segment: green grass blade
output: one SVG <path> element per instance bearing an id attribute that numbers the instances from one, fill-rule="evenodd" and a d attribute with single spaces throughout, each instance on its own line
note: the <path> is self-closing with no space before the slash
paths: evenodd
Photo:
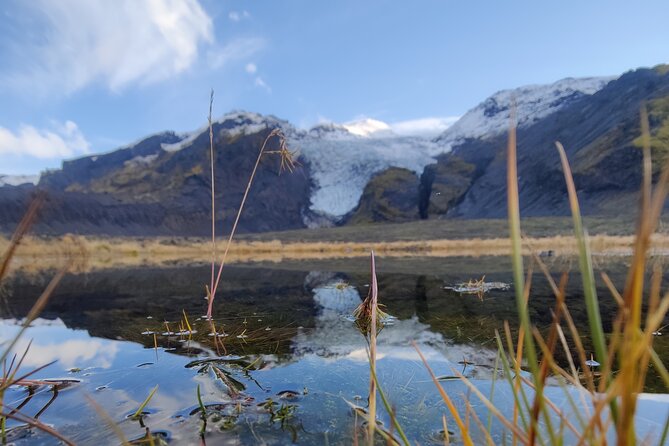
<path id="1" fill-rule="evenodd" d="M 391 419 L 391 421 L 395 427 L 404 445 L 409 446 L 410 444 L 408 439 L 405 434 L 390 405 L 384 393 L 380 384 L 374 368 L 370 367 L 370 370 L 378 392 L 381 398 L 383 404 Z"/>
<path id="2" fill-rule="evenodd" d="M 590 252 L 582 222 L 579 204 L 573 179 L 564 148 L 560 143 L 556 142 L 557 147 L 561 160 L 568 192 L 574 228 L 574 234 L 577 241 L 579 256 L 579 268 L 581 273 L 588 320 L 597 361 L 602 365 L 603 374 L 608 371 L 608 356 L 596 290 L 595 281 Z"/>
<path id="3" fill-rule="evenodd" d="M 159 386 L 157 384 L 151 391 L 149 394 L 133 415 L 131 418 L 136 419 L 140 418 L 142 413 L 144 409 L 148 404 L 156 392 Z"/>

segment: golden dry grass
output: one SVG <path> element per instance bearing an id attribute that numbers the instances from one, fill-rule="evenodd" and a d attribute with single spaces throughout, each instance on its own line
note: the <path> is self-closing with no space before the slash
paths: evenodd
<path id="1" fill-rule="evenodd" d="M 158 265 L 178 262 L 182 263 L 205 262 L 211 259 L 211 242 L 203 239 L 155 238 L 138 239 L 126 238 L 104 238 L 69 235 L 55 238 L 26 237 L 18 247 L 14 261 L 14 268 L 34 270 L 55 268 L 62 264 L 64 258 L 77 258 L 80 270 L 90 270 L 143 265 Z M 510 253 L 511 243 L 508 238 L 473 239 L 378 242 L 321 242 L 243 241 L 232 242 L 227 260 L 232 263 L 257 262 L 279 262 L 283 260 L 310 260 L 365 257 L 373 249 L 380 257 L 461 257 L 506 256 Z M 568 236 L 524 238 L 523 249 L 524 254 L 552 251 L 555 256 L 572 256 L 578 252 L 575 238 Z M 590 239 L 593 255 L 631 255 L 635 238 L 631 236 L 594 235 Z M 652 254 L 669 254 L 669 235 L 658 234 L 652 237 Z M 0 237 L 0 252 L 10 244 L 8 239 Z"/>

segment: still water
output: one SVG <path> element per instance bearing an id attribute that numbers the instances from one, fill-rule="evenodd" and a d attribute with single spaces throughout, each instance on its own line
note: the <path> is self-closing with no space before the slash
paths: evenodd
<path id="1" fill-rule="evenodd" d="M 351 320 L 351 313 L 367 294 L 370 280 L 366 260 L 243 265 L 226 268 L 214 311 L 217 336 L 211 336 L 212 326 L 201 318 L 205 311 L 204 284 L 209 282 L 210 266 L 177 265 L 87 272 L 66 276 L 47 306 L 14 349 L 21 353 L 32 343 L 21 369 L 27 371 L 55 361 L 29 378 L 34 379 L 61 379 L 59 386 L 12 387 L 5 395 L 5 404 L 50 425 L 77 444 L 121 444 L 123 438 L 141 445 L 148 428 L 157 444 L 202 444 L 201 431 L 207 444 L 352 444 L 354 436 L 364 430 L 359 412 L 366 407 L 369 379 L 366 342 Z M 511 282 L 511 268 L 506 258 L 377 259 L 380 303 L 393 318 L 380 332 L 377 371 L 379 381 L 412 444 L 443 444 L 442 415 L 448 412 L 411 342 L 416 343 L 463 414 L 467 397 L 486 425 L 489 419 L 484 407 L 459 380 L 449 379 L 458 371 L 471 378 L 482 392 L 489 396 L 496 355 L 495 333 L 508 321 L 514 334 L 517 326 L 513 288 L 490 290 L 480 295 L 459 293 L 446 288 L 471 279 L 505 283 Z M 10 340 L 51 276 L 19 271 L 3 282 L 0 333 L 2 341 Z M 532 322 L 541 329 L 549 327 L 554 299 L 546 280 L 534 274 L 530 304 Z M 669 401 L 664 394 L 644 399 L 638 423 L 643 431 L 657 434 L 669 411 Z M 12 420 L 7 440 L 19 444 L 59 444 L 56 439 Z M 577 274 L 571 272 L 566 298 L 577 325 L 585 327 L 586 317 Z M 624 282 L 626 258 L 598 262 L 620 288 Z M 607 331 L 617 306 L 604 286 L 598 291 Z M 547 259 L 555 276 L 576 269 L 568 259 Z M 494 397 L 496 406 L 512 411 L 511 398 L 501 385 Z M 669 359 L 669 335 L 656 337 L 655 348 L 663 359 Z M 646 391 L 663 392 L 663 386 L 651 370 Z M 154 387 L 159 386 L 138 420 L 132 417 Z M 495 441 L 500 441 L 501 426 L 492 418 L 489 426 Z M 385 430 L 392 431 L 389 415 L 381 408 L 379 416 Z M 198 401 L 198 387 L 207 415 L 205 426 Z M 450 441 L 458 443 L 457 432 Z"/>

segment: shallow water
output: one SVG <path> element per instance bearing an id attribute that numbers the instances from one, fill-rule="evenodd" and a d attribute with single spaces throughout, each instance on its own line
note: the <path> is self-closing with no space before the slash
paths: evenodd
<path id="1" fill-rule="evenodd" d="M 203 284 L 209 280 L 209 266 L 182 266 L 101 271 L 66 276 L 42 314 L 14 349 L 21 353 L 33 339 L 23 367 L 26 371 L 56 360 L 30 378 L 64 378 L 75 381 L 54 392 L 52 385 L 37 386 L 32 397 L 25 387 L 12 388 L 5 396 L 6 404 L 15 407 L 30 397 L 20 412 L 38 418 L 78 444 L 119 444 L 121 436 L 110 427 L 112 419 L 129 441 L 142 438 L 148 429 L 172 444 L 199 444 L 203 422 L 197 399 L 198 385 L 207 413 L 205 444 L 352 444 L 354 432 L 363 430 L 361 418 L 350 406 L 366 407 L 369 381 L 366 342 L 349 317 L 369 289 L 366 261 L 348 260 L 344 262 L 321 262 L 234 266 L 226 269 L 214 311 L 218 337 L 208 336 L 212 328 L 200 317 L 206 310 Z M 496 355 L 494 333 L 507 320 L 516 327 L 514 289 L 492 289 L 482 295 L 462 294 L 443 288 L 485 276 L 485 282 L 511 282 L 511 271 L 505 258 L 388 260 L 378 258 L 379 295 L 385 311 L 397 318 L 379 333 L 378 378 L 411 442 L 443 444 L 441 417 L 447 411 L 410 342 L 415 340 L 437 375 L 446 378 L 458 371 L 472 378 L 482 390 L 488 388 Z M 9 340 L 49 279 L 49 274 L 30 275 L 17 272 L 3 283 L 0 339 Z M 554 301 L 546 281 L 535 275 L 530 303 L 534 324 L 546 329 Z M 11 421 L 9 439 L 19 444 L 58 444 L 54 438 Z M 576 273 L 571 276 L 566 295 L 576 323 L 583 326 L 586 319 Z M 445 379 L 441 382 L 464 414 L 467 389 L 460 381 Z M 626 258 L 599 262 L 618 286 L 623 286 Z M 669 411 L 669 404 L 661 395 L 658 408 L 641 423 L 652 433 Z M 140 421 L 130 418 L 155 385 L 159 386 Z M 659 355 L 667 359 L 669 334 L 655 338 Z M 605 322 L 611 320 L 615 302 L 605 297 L 601 299 Z M 555 275 L 571 267 L 569 261 L 550 259 Z M 647 391 L 663 391 L 659 381 L 651 374 Z M 495 403 L 502 407 L 511 401 L 500 390 Z M 381 409 L 379 417 L 386 429 L 391 430 L 389 416 Z M 477 401 L 473 408 L 487 424 L 487 413 Z M 493 438 L 499 440 L 500 425 L 492 421 Z M 93 399 L 101 409 L 96 409 L 87 399 Z M 602 286 L 600 296 L 610 295 Z"/>

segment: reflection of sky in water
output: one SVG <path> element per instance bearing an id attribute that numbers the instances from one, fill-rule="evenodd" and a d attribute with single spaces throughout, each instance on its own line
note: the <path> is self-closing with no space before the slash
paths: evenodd
<path id="1" fill-rule="evenodd" d="M 28 353 L 23 362 L 24 367 L 37 367 L 56 360 L 61 368 L 67 369 L 76 367 L 81 369 L 91 367 L 108 368 L 112 366 L 119 349 L 119 344 L 99 339 L 93 339 L 84 331 L 67 329 L 60 319 L 52 320 L 38 319 L 33 322 L 27 336 L 21 337 L 14 348 L 14 352 L 21 354 L 30 346 Z M 7 320 L 0 323 L 0 339 L 3 343 L 11 339 L 20 329 L 19 321 Z"/>
<path id="2" fill-rule="evenodd" d="M 78 444 L 110 444 L 119 442 L 85 400 L 84 394 L 91 396 L 119 425 L 129 439 L 139 438 L 144 432 L 138 423 L 126 419 L 126 415 L 133 413 L 155 385 L 160 387 L 146 409 L 151 413 L 145 421 L 153 430 L 169 431 L 173 444 L 198 444 L 199 417 L 189 415 L 197 406 L 196 389 L 199 384 L 205 404 L 230 402 L 224 386 L 212 373 L 184 367 L 193 359 L 159 350 L 157 360 L 155 350 L 134 343 L 90 337 L 86 331 L 69 329 L 59 320 L 37 319 L 14 350 L 21 353 L 33 338 L 33 344 L 24 364 L 27 370 L 55 360 L 59 362 L 37 373 L 36 378 L 68 377 L 82 380 L 80 384 L 62 392 L 41 418 Z M 365 340 L 347 317 L 362 300 L 355 287 L 345 286 L 336 274 L 310 273 L 304 285 L 312 290 L 316 314 L 314 326 L 300 330 L 292 340 L 293 354 L 289 358 L 272 355 L 248 358 L 249 363 L 256 360 L 262 362 L 260 369 L 236 376 L 246 387 L 243 392 L 253 398 L 233 430 L 224 432 L 215 424 L 209 426 L 207 444 L 291 444 L 291 434 L 259 413 L 258 404 L 286 389 L 297 392 L 295 422 L 299 424 L 298 444 L 324 445 L 326 437 L 331 444 L 352 444 L 353 419 L 347 401 L 365 407 L 369 375 Z M 448 377 L 463 371 L 462 359 L 493 363 L 496 351 L 473 345 L 457 345 L 432 330 L 414 315 L 385 327 L 379 337 L 377 373 L 379 381 L 413 443 L 433 444 L 446 409 L 410 341 L 417 342 L 437 376 Z M 640 432 L 656 432 L 669 411 L 669 397 L 663 395 L 644 397 L 637 420 Z M 456 380 L 443 380 L 442 385 L 463 414 L 466 410 L 463 397 L 469 393 L 464 384 Z M 497 381 L 494 404 L 504 413 L 512 413 L 512 396 L 503 382 Z M 465 370 L 485 395 L 490 395 L 491 381 L 478 378 L 490 376 L 490 370 L 479 365 Z M 27 414 L 35 414 L 50 399 L 49 389 L 39 392 L 24 409 Z M 17 320 L 0 321 L 0 337 L 4 343 L 20 329 Z M 560 388 L 546 389 L 555 404 L 572 412 Z M 9 389 L 5 402 L 17 406 L 26 396 L 25 389 Z M 474 409 L 482 418 L 488 416 L 482 405 L 471 395 Z M 212 351 L 201 345 L 199 358 L 214 357 Z M 389 416 L 380 408 L 379 418 L 389 427 Z M 67 373 L 67 368 L 83 369 L 77 373 Z M 499 424 L 495 420 L 492 433 L 499 432 Z"/>

